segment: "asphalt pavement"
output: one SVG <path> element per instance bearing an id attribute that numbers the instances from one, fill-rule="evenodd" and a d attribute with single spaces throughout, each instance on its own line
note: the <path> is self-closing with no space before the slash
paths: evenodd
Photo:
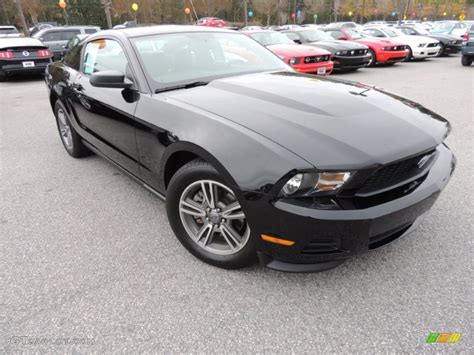
<path id="1" fill-rule="evenodd" d="M 0 85 L 0 352 L 26 351 L 63 353 L 68 352 L 228 352 L 293 353 L 473 352 L 472 315 L 473 166 L 474 68 L 461 67 L 459 55 L 386 67 L 365 69 L 334 77 L 372 84 L 419 102 L 450 120 L 454 129 L 447 141 L 459 160 L 454 176 L 421 226 L 413 234 L 383 248 L 353 259 L 333 270 L 312 274 L 286 274 L 257 266 L 237 271 L 226 271 L 205 264 L 194 258 L 179 244 L 168 224 L 164 203 L 99 157 L 94 156 L 79 160 L 70 158 L 61 144 L 42 78 L 17 78 Z M 430 332 L 463 333 L 458 344 L 425 344 Z"/>

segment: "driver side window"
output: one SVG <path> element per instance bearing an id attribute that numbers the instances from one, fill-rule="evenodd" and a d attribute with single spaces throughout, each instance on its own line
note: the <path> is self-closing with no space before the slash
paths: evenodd
<path id="1" fill-rule="evenodd" d="M 83 74 L 90 75 L 97 72 L 109 70 L 116 70 L 126 75 L 127 60 L 126 56 L 120 44 L 114 40 L 106 39 L 100 39 L 87 43 L 84 53 L 83 66 Z"/>

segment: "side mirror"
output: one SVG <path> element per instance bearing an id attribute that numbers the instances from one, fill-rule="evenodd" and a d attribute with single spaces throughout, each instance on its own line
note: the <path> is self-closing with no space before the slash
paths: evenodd
<path id="1" fill-rule="evenodd" d="M 118 71 L 111 70 L 109 71 L 105 71 L 93 73 L 90 78 L 90 84 L 95 87 L 110 88 L 118 88 L 125 89 L 129 88 L 134 84 L 128 79 L 126 79 L 124 74 Z"/>
<path id="2" fill-rule="evenodd" d="M 339 35 L 338 40 L 347 40 L 347 37 L 345 36 L 340 36 Z"/>
<path id="3" fill-rule="evenodd" d="M 298 44 L 302 44 L 301 40 L 297 39 L 293 40 L 294 42 L 294 43 Z"/>

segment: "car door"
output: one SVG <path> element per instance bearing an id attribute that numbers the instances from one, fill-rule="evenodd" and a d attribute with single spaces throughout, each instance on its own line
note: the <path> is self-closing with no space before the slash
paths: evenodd
<path id="1" fill-rule="evenodd" d="M 121 72 L 134 83 L 136 82 L 129 69 L 129 58 L 120 43 L 113 39 L 97 39 L 84 44 L 81 69 L 73 83 L 73 105 L 76 118 L 81 126 L 90 136 L 91 143 L 109 158 L 134 175 L 138 175 L 138 157 L 135 136 L 135 122 L 134 115 L 136 108 L 137 100 L 130 100 L 131 89 L 101 88 L 92 86 L 90 82 L 90 75 L 102 71 L 113 70 Z"/>

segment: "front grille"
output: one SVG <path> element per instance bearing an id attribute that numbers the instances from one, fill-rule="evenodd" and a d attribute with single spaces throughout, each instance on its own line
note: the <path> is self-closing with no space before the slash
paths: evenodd
<path id="1" fill-rule="evenodd" d="M 362 187 L 358 190 L 358 194 L 369 194 L 372 192 L 386 189 L 392 186 L 395 186 L 423 173 L 426 171 L 433 159 L 435 150 L 434 150 L 400 161 L 383 166 L 378 169 L 363 183 Z M 424 159 L 424 164 L 421 165 L 421 160 Z"/>
<path id="2" fill-rule="evenodd" d="M 429 47 L 433 48 L 431 47 L 435 47 L 439 44 L 437 43 L 430 43 L 426 46 Z"/>
<path id="3" fill-rule="evenodd" d="M 399 51 L 407 49 L 405 45 L 399 45 L 397 46 L 384 47 L 384 50 L 389 51 Z"/>
<path id="4" fill-rule="evenodd" d="M 331 56 L 328 55 L 324 56 L 309 56 L 304 58 L 304 63 L 306 64 L 317 63 L 322 62 L 329 61 L 330 57 Z"/>
<path id="5" fill-rule="evenodd" d="M 314 255 L 331 254 L 335 254 L 345 252 L 341 250 L 338 242 L 332 239 L 327 239 L 325 240 L 319 239 L 312 241 L 305 246 L 301 252 L 303 254 Z"/>
<path id="6" fill-rule="evenodd" d="M 340 56 L 359 56 L 367 54 L 367 49 L 355 49 L 357 50 L 353 50 L 341 51 L 341 52 Z"/>

